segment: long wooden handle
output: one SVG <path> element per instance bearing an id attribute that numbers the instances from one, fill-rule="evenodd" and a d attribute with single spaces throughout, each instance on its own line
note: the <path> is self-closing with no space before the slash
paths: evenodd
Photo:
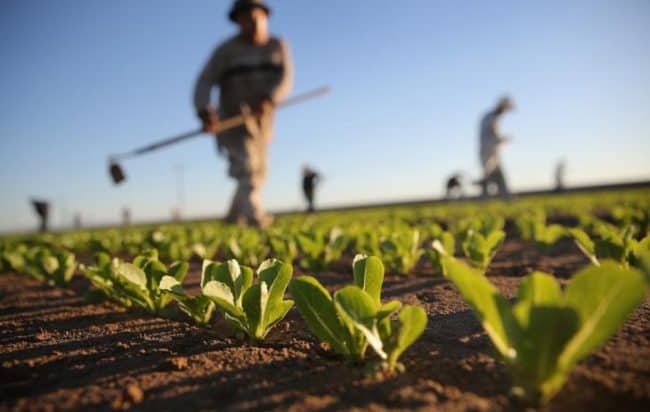
<path id="1" fill-rule="evenodd" d="M 200 128 L 183 133 L 122 154 L 110 156 L 110 159 L 115 160 L 124 159 L 144 154 L 200 135 L 204 132 Z M 277 105 L 278 108 L 284 108 L 289 106 L 298 104 L 325 94 L 329 92 L 330 88 L 326 86 L 302 94 L 296 95 L 285 100 Z M 237 127 L 245 123 L 247 117 L 244 115 L 238 115 L 220 121 L 217 133 Z"/>
<path id="2" fill-rule="evenodd" d="M 327 86 L 325 86 L 308 92 L 291 97 L 281 102 L 277 106 L 277 108 L 284 108 L 301 103 L 328 93 L 331 89 Z M 220 121 L 219 126 L 216 132 L 217 134 L 224 131 L 244 124 L 248 115 L 241 114 Z"/>

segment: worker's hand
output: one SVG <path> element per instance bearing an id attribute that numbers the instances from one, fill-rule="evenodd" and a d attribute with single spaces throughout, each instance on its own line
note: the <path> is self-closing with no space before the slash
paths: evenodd
<path id="1" fill-rule="evenodd" d="M 275 105 L 273 101 L 270 97 L 264 97 L 254 104 L 252 108 L 254 112 L 260 115 L 264 115 L 270 112 L 274 109 Z"/>
<path id="2" fill-rule="evenodd" d="M 202 130 L 206 133 L 210 133 L 214 134 L 218 131 L 219 123 L 219 119 L 217 113 L 213 110 L 207 109 L 199 111 L 198 115 L 202 122 Z"/>

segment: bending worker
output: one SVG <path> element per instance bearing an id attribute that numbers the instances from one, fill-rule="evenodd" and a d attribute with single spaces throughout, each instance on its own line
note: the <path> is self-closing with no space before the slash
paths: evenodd
<path id="1" fill-rule="evenodd" d="M 243 110 L 252 113 L 245 125 L 218 133 L 217 142 L 219 152 L 227 154 L 229 161 L 229 175 L 237 181 L 237 186 L 231 206 L 225 220 L 232 223 L 247 224 L 263 228 L 272 222 L 272 217 L 264 212 L 261 199 L 261 190 L 266 179 L 267 169 L 267 148 L 272 138 L 275 105 L 289 93 L 292 82 L 292 63 L 287 43 L 269 34 L 268 19 L 271 9 L 260 0 L 236 0 L 230 10 L 229 19 L 240 27 L 238 33 L 217 47 L 200 74 L 195 87 L 194 103 L 205 132 L 216 133 L 221 120 L 241 114 Z M 219 105 L 217 110 L 211 103 L 210 94 L 214 86 L 219 87 Z"/>
<path id="2" fill-rule="evenodd" d="M 318 184 L 320 179 L 320 175 L 309 167 L 306 164 L 303 168 L 303 179 L 302 181 L 303 193 L 307 202 L 307 212 L 310 213 L 315 211 L 314 204 L 314 195 L 315 189 Z"/>
<path id="3" fill-rule="evenodd" d="M 478 182 L 482 187 L 482 196 L 487 196 L 489 187 L 495 183 L 497 187 L 497 195 L 505 197 L 510 195 L 503 172 L 501 168 L 500 153 L 502 147 L 512 139 L 502 136 L 499 131 L 498 122 L 501 116 L 506 112 L 514 108 L 511 98 L 503 97 L 499 101 L 494 109 L 485 114 L 480 125 L 480 159 L 483 172 L 483 178 Z"/>

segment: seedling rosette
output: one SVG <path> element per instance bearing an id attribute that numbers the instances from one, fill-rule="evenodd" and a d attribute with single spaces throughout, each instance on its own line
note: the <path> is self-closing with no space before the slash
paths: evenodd
<path id="1" fill-rule="evenodd" d="M 163 309 L 172 301 L 172 296 L 160 289 L 160 285 L 164 276 L 169 275 L 181 283 L 187 274 L 188 266 L 187 262 L 175 262 L 169 268 L 158 260 L 158 252 L 154 249 L 135 258 L 131 264 L 117 259 L 107 262 L 107 255 L 98 255 L 96 266 L 85 269 L 86 276 L 101 290 L 110 298 L 126 305 L 135 304 L 154 314 L 161 314 Z"/>
<path id="2" fill-rule="evenodd" d="M 505 240 L 505 233 L 501 230 L 496 230 L 485 235 L 476 231 L 470 230 L 462 243 L 462 247 L 465 255 L 472 265 L 480 269 L 485 270 Z"/>
<path id="3" fill-rule="evenodd" d="M 345 287 L 334 293 L 333 298 L 329 293 L 313 276 L 302 276 L 291 282 L 290 290 L 299 311 L 305 320 L 310 331 L 321 340 L 327 343 L 336 352 L 350 361 L 359 361 L 364 359 L 369 345 L 381 360 L 378 367 L 389 372 L 401 371 L 405 368 L 398 361 L 401 355 L 424 331 L 427 320 L 425 311 L 421 308 L 405 305 L 403 309 L 399 300 L 381 304 L 381 291 L 384 275 L 384 268 L 380 258 L 357 255 L 353 262 L 354 284 Z M 391 319 L 396 314 L 398 319 Z"/>
<path id="4" fill-rule="evenodd" d="M 246 266 L 241 266 L 233 259 L 223 263 L 204 261 L 201 282 L 202 294 L 213 302 L 217 308 L 234 327 L 248 336 L 251 341 L 262 341 L 273 327 L 284 318 L 293 305 L 293 300 L 284 300 L 284 294 L 291 279 L 293 270 L 291 265 L 275 259 L 269 259 L 262 262 L 256 272 L 257 283 L 252 269 Z"/>
<path id="5" fill-rule="evenodd" d="M 51 251 L 48 247 L 36 246 L 27 251 L 23 260 L 22 271 L 36 279 L 44 281 L 52 285 L 64 286 L 69 283 L 73 276 L 77 266 L 75 255 L 64 250 L 56 251 Z M 15 256 L 13 264 L 17 264 L 21 263 L 19 258 Z"/>
<path id="6" fill-rule="evenodd" d="M 603 262 L 601 266 L 591 266 L 576 273 L 563 292 L 553 276 L 538 272 L 525 277 L 520 285 L 516 302 L 512 305 L 485 276 L 461 262 L 446 256 L 442 261 L 446 268 L 446 276 L 452 281 L 485 329 L 501 359 L 508 365 L 514 380 L 513 392 L 534 403 L 546 403 L 562 388 L 574 366 L 581 360 L 600 347 L 619 329 L 628 316 L 643 301 L 646 289 L 641 272 L 623 268 L 611 262 Z"/>

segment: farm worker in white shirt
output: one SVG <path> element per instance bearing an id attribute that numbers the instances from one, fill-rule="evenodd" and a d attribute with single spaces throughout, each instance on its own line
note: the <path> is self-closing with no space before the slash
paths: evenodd
<path id="1" fill-rule="evenodd" d="M 510 141 L 510 138 L 502 136 L 499 131 L 498 122 L 501 116 L 506 112 L 513 109 L 514 105 L 511 99 L 507 97 L 502 97 L 497 104 L 496 107 L 483 116 L 480 125 L 480 159 L 483 172 L 483 179 L 478 182 L 482 187 L 482 196 L 488 195 L 488 188 L 494 183 L 497 187 L 497 195 L 507 197 L 510 195 L 500 163 L 500 152 L 503 145 Z"/>

